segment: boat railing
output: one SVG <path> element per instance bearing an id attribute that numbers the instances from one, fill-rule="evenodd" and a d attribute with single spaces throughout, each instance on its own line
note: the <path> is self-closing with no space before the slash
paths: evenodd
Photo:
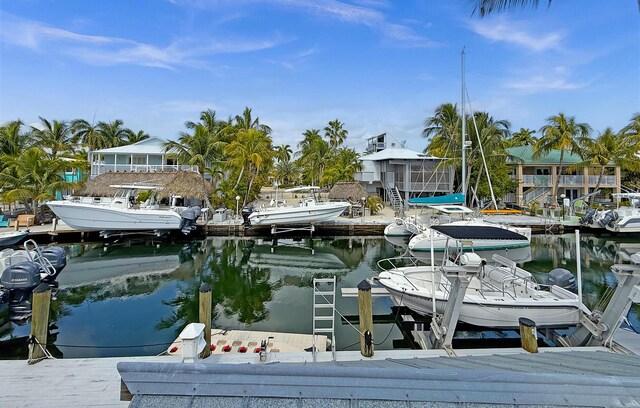
<path id="1" fill-rule="evenodd" d="M 26 252 L 30 260 L 35 263 L 40 267 L 41 271 L 45 273 L 50 276 L 54 276 L 56 272 L 55 268 L 49 259 L 43 256 L 37 243 L 34 240 L 30 239 L 24 242 L 24 247 Z"/>
<path id="2" fill-rule="evenodd" d="M 387 258 L 380 260 L 376 263 L 380 271 L 386 271 L 399 268 L 399 267 L 416 266 L 423 266 L 425 263 L 413 257 L 407 256 L 401 256 L 395 257 Z"/>

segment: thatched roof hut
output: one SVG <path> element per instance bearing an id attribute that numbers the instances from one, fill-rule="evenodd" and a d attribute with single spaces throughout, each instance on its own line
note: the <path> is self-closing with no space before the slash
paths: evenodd
<path id="1" fill-rule="evenodd" d="M 188 198 L 196 198 L 203 199 L 207 196 L 211 196 L 212 188 L 210 182 L 205 182 L 205 187 L 203 188 L 201 175 L 195 172 L 185 171 L 180 171 L 176 172 L 151 172 L 147 173 L 125 172 L 111 172 L 102 174 L 91 180 L 87 181 L 86 185 L 78 194 L 84 196 L 113 196 L 116 190 L 110 185 L 143 185 L 161 187 L 163 188 L 157 193 L 160 198 L 176 195 Z"/>
<path id="2" fill-rule="evenodd" d="M 359 201 L 363 197 L 367 197 L 368 195 L 364 188 L 357 182 L 337 182 L 331 189 L 328 196 L 330 200 L 348 200 L 352 202 Z"/>

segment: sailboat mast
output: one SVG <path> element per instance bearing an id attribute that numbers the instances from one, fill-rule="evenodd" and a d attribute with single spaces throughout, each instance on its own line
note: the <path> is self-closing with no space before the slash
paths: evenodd
<path id="1" fill-rule="evenodd" d="M 465 205 L 466 203 L 466 145 L 466 125 L 465 102 L 465 59 L 465 51 L 463 46 L 461 54 L 461 98 L 462 132 L 462 170 L 461 191 L 465 198 Z"/>

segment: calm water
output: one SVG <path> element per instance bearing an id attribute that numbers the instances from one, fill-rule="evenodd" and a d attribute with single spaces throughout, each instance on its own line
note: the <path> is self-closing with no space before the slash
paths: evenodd
<path id="1" fill-rule="evenodd" d="M 273 252 L 271 240 L 214 238 L 181 245 L 167 243 L 129 242 L 104 247 L 102 243 L 88 243 L 65 246 L 71 260 L 59 278 L 60 291 L 52 304 L 52 322 L 57 327 L 50 341 L 55 355 L 66 358 L 157 354 L 163 351 L 187 323 L 198 320 L 198 290 L 202 282 L 211 284 L 214 307 L 213 326 L 219 328 L 311 333 L 312 327 L 312 280 L 314 276 L 337 276 L 339 287 L 352 287 L 375 274 L 378 260 L 404 253 L 403 242 L 390 242 L 382 238 L 350 238 L 313 241 L 314 253 L 309 249 L 309 241 L 280 240 Z M 604 291 L 616 282 L 609 268 L 615 262 L 621 262 L 640 249 L 640 240 L 630 241 L 584 236 L 581 240 L 585 303 L 591 307 L 597 304 Z M 545 273 L 557 266 L 575 272 L 575 235 L 534 236 L 531 248 L 507 251 L 506 255 L 517 261 L 543 282 Z M 385 297 L 373 298 L 373 312 L 379 319 L 374 328 L 374 340 L 379 350 L 402 346 L 403 332 L 392 322 L 391 300 Z M 16 358 L 24 355 L 29 325 L 4 324 L 0 322 L 1 358 Z M 357 349 L 358 335 L 352 327 L 344 323 L 336 326 L 337 349 Z M 337 309 L 345 316 L 357 316 L 357 299 L 337 296 Z M 637 329 L 640 309 L 635 305 L 628 316 Z"/>

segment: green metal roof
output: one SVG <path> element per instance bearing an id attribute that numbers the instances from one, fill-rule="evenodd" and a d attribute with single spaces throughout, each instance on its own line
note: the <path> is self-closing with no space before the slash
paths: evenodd
<path id="1" fill-rule="evenodd" d="M 554 150 L 533 160 L 533 151 L 532 146 L 528 145 L 527 146 L 523 146 L 507 148 L 506 150 L 509 155 L 518 159 L 524 164 L 560 164 L 560 150 Z M 578 163 L 583 161 L 579 155 L 573 154 L 565 150 L 563 160 L 563 164 L 571 164 Z"/>

